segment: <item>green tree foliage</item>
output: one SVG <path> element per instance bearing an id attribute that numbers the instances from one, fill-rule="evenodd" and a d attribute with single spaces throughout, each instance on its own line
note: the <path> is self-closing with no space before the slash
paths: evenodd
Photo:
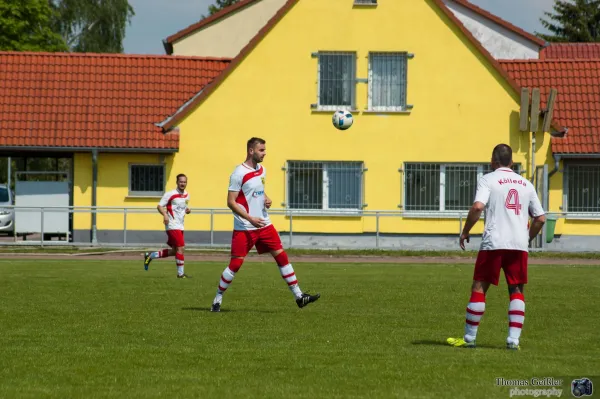
<path id="1" fill-rule="evenodd" d="M 210 5 L 209 8 L 209 15 L 212 15 L 221 10 L 224 8 L 228 7 L 235 4 L 239 2 L 241 0 L 216 0 L 216 2 L 214 5 Z"/>
<path id="2" fill-rule="evenodd" d="M 556 0 L 553 7 L 554 13 L 547 12 L 543 13 L 550 19 L 546 20 L 540 17 L 541 24 L 553 34 L 537 34 L 542 38 L 551 42 L 596 42 L 600 41 L 600 0 Z"/>
<path id="3" fill-rule="evenodd" d="M 52 28 L 57 15 L 47 0 L 0 0 L 0 50 L 5 51 L 65 51 L 68 49 L 66 44 L 59 33 Z"/>
<path id="4" fill-rule="evenodd" d="M 50 0 L 51 5 L 58 14 L 55 26 L 55 30 L 60 33 L 71 50 L 77 52 L 98 52 L 119 53 L 123 52 L 123 44 L 126 28 L 135 14 L 133 9 L 127 0 Z"/>

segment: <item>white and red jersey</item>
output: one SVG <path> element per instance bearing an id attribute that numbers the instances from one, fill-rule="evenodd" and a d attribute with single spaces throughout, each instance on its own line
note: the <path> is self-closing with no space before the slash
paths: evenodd
<path id="1" fill-rule="evenodd" d="M 184 219 L 190 196 L 187 191 L 181 192 L 177 189 L 165 193 L 159 203 L 159 205 L 165 208 L 169 218 L 169 222 L 165 230 L 184 230 Z"/>
<path id="2" fill-rule="evenodd" d="M 237 205 L 245 210 L 250 216 L 263 219 L 265 223 L 265 227 L 271 224 L 269 216 L 265 207 L 265 190 L 264 186 L 265 182 L 266 172 L 264 167 L 259 164 L 256 170 L 243 163 L 237 167 L 231 175 L 228 191 L 238 192 L 238 196 L 236 200 Z M 258 229 L 245 219 L 234 213 L 234 230 L 255 230 Z"/>
<path id="3" fill-rule="evenodd" d="M 485 227 L 480 250 L 495 250 L 502 249 L 528 251 L 529 237 L 528 221 L 530 216 L 534 218 L 545 214 L 534 187 L 528 180 L 517 174 L 512 169 L 503 167 L 482 177 L 478 183 L 475 201 L 485 204 Z"/>

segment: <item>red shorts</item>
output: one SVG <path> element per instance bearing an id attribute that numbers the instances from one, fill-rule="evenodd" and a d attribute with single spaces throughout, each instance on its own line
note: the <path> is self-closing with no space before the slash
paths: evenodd
<path id="1" fill-rule="evenodd" d="M 479 281 L 485 281 L 497 286 L 499 281 L 500 269 L 504 270 L 506 280 L 509 285 L 527 284 L 527 274 L 528 254 L 526 251 L 514 250 L 485 250 L 479 251 L 476 262 L 473 279 Z"/>
<path id="2" fill-rule="evenodd" d="M 272 225 L 255 230 L 242 231 L 238 230 L 233 231 L 231 249 L 231 256 L 236 257 L 245 257 L 254 246 L 256 246 L 256 251 L 260 254 L 279 250 L 283 248 L 279 235 L 273 225 Z"/>
<path id="3" fill-rule="evenodd" d="M 168 245 L 173 248 L 179 247 L 183 247 L 185 246 L 184 237 L 184 231 L 182 230 L 167 230 L 166 232 L 168 237 L 167 244 Z"/>

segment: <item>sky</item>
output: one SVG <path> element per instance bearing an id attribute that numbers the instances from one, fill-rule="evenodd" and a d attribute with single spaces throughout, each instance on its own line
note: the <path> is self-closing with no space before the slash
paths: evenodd
<path id="1" fill-rule="evenodd" d="M 124 43 L 125 53 L 134 54 L 165 54 L 162 42 L 165 38 L 200 20 L 203 14 L 207 14 L 208 7 L 215 0 L 129 0 L 136 14 L 127 30 Z M 471 0 L 472 3 L 531 33 L 538 32 L 545 32 L 538 19 L 544 15 L 543 11 L 551 11 L 555 0 Z"/>

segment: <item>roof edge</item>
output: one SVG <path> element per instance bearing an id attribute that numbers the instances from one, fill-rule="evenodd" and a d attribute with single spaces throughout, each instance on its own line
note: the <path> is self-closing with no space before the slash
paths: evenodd
<path id="1" fill-rule="evenodd" d="M 85 147 L 43 146 L 27 146 L 3 146 L 0 148 L 0 152 L 5 150 L 12 151 L 27 151 L 54 152 L 58 151 L 63 152 L 89 152 L 95 150 L 102 152 L 113 152 L 136 153 L 177 153 L 180 148 L 153 148 L 133 147 L 129 148 L 125 147 Z"/>
<path id="2" fill-rule="evenodd" d="M 441 10 L 459 29 L 476 48 L 492 65 L 511 87 L 515 92 L 515 94 L 520 95 L 521 88 L 502 66 L 499 61 L 494 58 L 473 35 L 446 5 L 443 0 L 432 0 Z M 551 128 L 559 132 L 566 131 L 566 129 L 558 124 L 554 121 L 552 121 Z M 464 0 L 451 0 L 457 2 L 464 2 Z"/>
<path id="3" fill-rule="evenodd" d="M 90 53 L 62 52 L 45 52 L 23 51 L 0 51 L 0 56 L 17 56 L 58 57 L 81 58 L 135 58 L 152 59 L 175 60 L 182 60 L 215 61 L 229 62 L 233 59 L 229 58 L 198 56 L 168 55 L 142 54 L 103 53 Z"/>
<path id="4" fill-rule="evenodd" d="M 300 0 L 287 0 L 286 2 L 258 33 L 254 36 L 235 58 L 232 59 L 230 63 L 212 82 L 201 90 L 185 104 L 174 114 L 158 124 L 163 130 L 163 132 L 167 132 L 177 125 L 180 121 L 188 115 L 191 110 L 199 104 L 215 90 L 262 40 L 271 30 L 287 13 Z"/>
<path id="5" fill-rule="evenodd" d="M 538 37 L 533 34 L 528 32 L 497 16 L 488 11 L 477 6 L 473 4 L 467 0 L 450 0 L 497 24 L 511 31 L 516 34 L 529 40 L 537 44 L 541 47 L 545 47 L 547 43 L 545 40 Z"/>
<path id="6" fill-rule="evenodd" d="M 212 15 L 205 18 L 193 24 L 166 38 L 164 42 L 171 45 L 171 53 L 166 53 L 171 54 L 172 52 L 172 43 L 197 31 L 208 25 L 228 16 L 233 13 L 246 7 L 258 1 L 263 1 L 261 0 L 243 0 L 225 8 Z"/>

